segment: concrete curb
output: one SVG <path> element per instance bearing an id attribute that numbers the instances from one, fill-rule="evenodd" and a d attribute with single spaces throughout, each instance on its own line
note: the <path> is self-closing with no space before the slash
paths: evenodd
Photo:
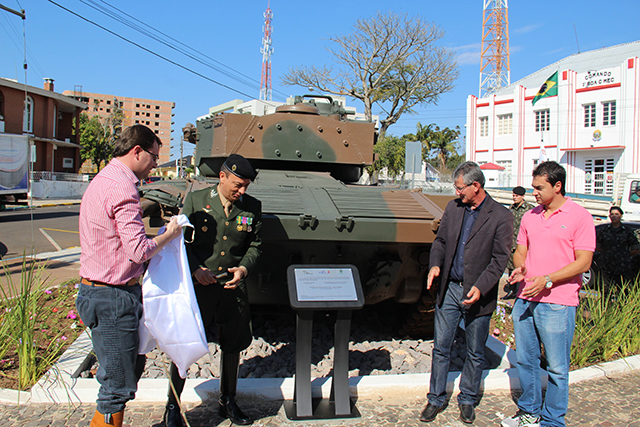
<path id="1" fill-rule="evenodd" d="M 95 401 L 99 386 L 95 379 L 71 378 L 73 374 L 92 350 L 91 341 L 86 330 L 67 350 L 56 364 L 40 380 L 30 391 L 20 392 L 13 390 L 0 389 L 0 402 L 14 404 L 37 403 L 91 403 Z M 361 376 L 348 378 L 351 395 L 360 398 L 376 398 L 391 394 L 409 399 L 422 398 L 426 395 L 431 374 L 421 374 Z M 502 391 L 519 390 L 520 386 L 517 371 L 514 367 L 515 352 L 494 338 L 490 336 L 486 346 L 501 357 L 501 362 L 496 369 L 483 371 L 482 389 L 486 391 Z M 294 378 L 266 378 L 264 379 L 240 379 L 238 389 L 245 395 L 255 395 L 274 400 L 293 399 L 294 385 Z M 589 367 L 570 372 L 570 384 L 582 381 L 640 369 L 640 354 L 626 358 Z M 182 401 L 198 404 L 217 396 L 219 384 L 218 379 L 188 379 L 182 397 Z M 136 402 L 166 402 L 168 382 L 166 378 L 160 379 L 144 379 L 140 380 L 136 398 Z M 312 380 L 312 393 L 314 397 L 328 398 L 330 394 L 331 378 L 317 378 Z M 451 372 L 448 378 L 448 392 L 459 391 L 459 372 Z M 541 370 L 541 375 L 546 382 L 545 372 Z"/>

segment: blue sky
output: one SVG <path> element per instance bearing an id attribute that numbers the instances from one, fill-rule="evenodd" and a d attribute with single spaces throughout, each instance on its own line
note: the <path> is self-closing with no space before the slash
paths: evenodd
<path id="1" fill-rule="evenodd" d="M 188 1 L 54 0 L 60 5 L 152 51 L 239 92 L 228 89 L 165 61 L 93 25 L 46 0 L 0 0 L 6 7 L 26 10 L 25 31 L 29 66 L 27 84 L 42 87 L 44 77 L 55 78 L 55 91 L 62 92 L 80 84 L 84 91 L 154 99 L 176 102 L 173 155 L 179 154 L 180 128 L 208 112 L 208 108 L 238 98 L 245 100 L 258 98 L 262 56 L 263 13 L 267 6 L 267 0 L 246 0 L 242 2 Z M 356 19 L 372 17 L 378 10 L 418 15 L 440 26 L 446 33 L 440 44 L 456 52 L 460 75 L 452 92 L 443 95 L 437 104 L 418 109 L 416 115 L 406 115 L 388 130 L 394 136 L 414 132 L 417 123 L 464 128 L 467 96 L 478 95 L 483 0 L 423 1 L 341 1 L 271 0 L 274 52 L 272 56 L 273 100 L 283 101 L 287 95 L 308 93 L 307 89 L 281 85 L 280 78 L 289 68 L 304 65 L 331 65 L 331 57 L 324 48 L 331 46 L 329 36 L 351 33 Z M 578 2 L 541 0 L 535 2 L 511 0 L 509 4 L 511 82 L 576 52 L 596 49 L 640 39 L 638 21 L 640 2 L 636 0 L 618 0 L 610 2 L 587 0 Z M 0 10 L 0 76 L 24 82 L 22 38 L 23 24 L 20 18 Z M 210 58 L 216 69 L 201 64 L 96 11 L 92 7 L 114 7 Z M 247 76 L 234 79 L 219 71 L 225 66 Z M 348 104 L 363 110 L 362 105 L 348 99 Z"/>

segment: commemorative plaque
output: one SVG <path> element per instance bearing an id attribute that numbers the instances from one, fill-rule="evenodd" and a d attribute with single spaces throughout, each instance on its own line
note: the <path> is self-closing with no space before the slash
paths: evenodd
<path id="1" fill-rule="evenodd" d="M 351 310 L 363 308 L 364 298 L 357 268 L 352 265 L 290 265 L 287 272 L 290 303 L 297 313 L 296 342 L 296 368 L 294 398 L 285 402 L 285 410 L 288 418 L 294 420 L 353 418 L 361 416 L 349 395 L 348 372 L 348 345 L 350 332 Z M 337 314 L 334 332 L 334 365 L 330 400 L 312 399 L 311 386 L 311 352 L 313 315 L 316 310 L 335 310 Z"/>

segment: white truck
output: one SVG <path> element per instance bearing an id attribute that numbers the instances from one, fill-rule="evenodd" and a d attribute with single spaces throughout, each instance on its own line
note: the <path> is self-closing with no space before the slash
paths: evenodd
<path id="1" fill-rule="evenodd" d="M 622 181 L 622 190 L 614 194 L 613 203 L 621 207 L 624 213 L 623 220 L 629 222 L 640 222 L 640 174 L 627 174 Z"/>
<path id="2" fill-rule="evenodd" d="M 24 135 L 4 134 L 0 133 L 0 209 L 6 204 L 14 204 L 27 199 L 30 190 L 29 169 L 30 152 L 28 136 Z"/>

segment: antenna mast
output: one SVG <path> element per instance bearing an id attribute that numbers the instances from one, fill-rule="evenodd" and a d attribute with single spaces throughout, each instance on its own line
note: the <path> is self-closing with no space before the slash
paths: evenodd
<path id="1" fill-rule="evenodd" d="M 483 34 L 482 39 L 479 96 L 484 97 L 493 94 L 499 89 L 510 84 L 510 73 L 508 17 L 508 9 L 507 0 L 483 0 L 484 5 L 483 12 Z"/>
<path id="2" fill-rule="evenodd" d="M 260 94 L 259 100 L 272 100 L 272 87 L 271 64 L 271 55 L 273 52 L 272 41 L 271 37 L 272 31 L 271 21 L 273 16 L 270 6 L 270 1 L 266 10 L 263 15 L 265 19 L 263 28 L 264 34 L 262 41 L 261 53 L 263 54 Z"/>

